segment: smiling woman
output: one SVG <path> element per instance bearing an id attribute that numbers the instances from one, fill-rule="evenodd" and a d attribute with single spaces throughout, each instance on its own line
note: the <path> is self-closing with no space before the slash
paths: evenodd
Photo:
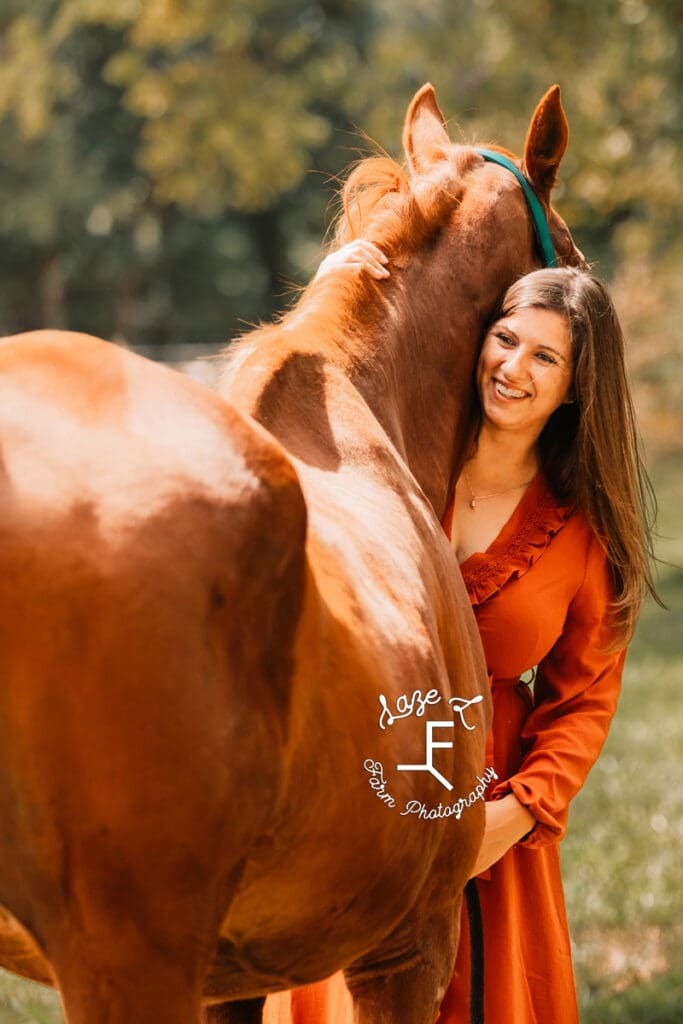
<path id="1" fill-rule="evenodd" d="M 584 271 L 568 268 L 536 271 L 522 278 L 509 289 L 485 336 L 476 374 L 481 420 L 476 442 L 461 474 L 455 494 L 453 539 L 460 562 L 476 551 L 485 551 L 508 519 L 539 470 L 559 500 L 581 510 L 606 551 L 615 590 L 612 622 L 621 641 L 631 637 L 643 585 L 653 592 L 649 567 L 650 545 L 646 510 L 649 483 L 642 467 L 625 364 L 623 334 L 610 298 L 602 283 Z"/>
<path id="2" fill-rule="evenodd" d="M 492 681 L 494 718 L 488 753 L 502 781 L 488 794 L 486 833 L 475 871 L 483 918 L 485 974 L 496 976 L 496 990 L 484 989 L 487 1024 L 513 1018 L 520 1024 L 574 1024 L 577 1018 L 557 845 L 565 831 L 568 806 L 600 752 L 617 702 L 626 645 L 632 633 L 644 586 L 653 590 L 649 566 L 650 539 L 644 497 L 648 482 L 640 460 L 624 359 L 623 335 L 611 301 L 603 285 L 583 270 L 537 270 L 510 287 L 485 337 L 476 372 L 480 421 L 475 443 L 462 471 L 446 522 L 475 611 Z M 451 986 L 442 1005 L 441 1024 L 463 1024 L 467 1018 L 469 933 L 463 920 L 463 937 Z M 533 691 L 519 681 L 524 667 L 537 666 Z"/>

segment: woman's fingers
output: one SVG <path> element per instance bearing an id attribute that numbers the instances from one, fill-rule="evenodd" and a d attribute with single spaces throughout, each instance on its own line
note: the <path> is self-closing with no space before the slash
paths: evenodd
<path id="1" fill-rule="evenodd" d="M 319 278 L 334 270 L 345 268 L 357 273 L 364 271 L 376 279 L 383 279 L 391 275 L 387 268 L 388 258 L 379 247 L 364 239 L 356 239 L 341 248 L 327 255 L 321 263 L 315 276 Z"/>
<path id="2" fill-rule="evenodd" d="M 360 265 L 361 268 L 371 274 L 374 278 L 381 279 L 391 275 L 387 267 L 388 258 L 379 247 L 368 241 L 363 239 L 356 240 L 357 252 L 356 260 Z"/>
<path id="3" fill-rule="evenodd" d="M 361 265 L 361 268 L 366 270 L 376 277 L 388 277 L 390 272 L 387 268 L 388 258 L 380 248 L 367 240 L 362 239 L 358 239 L 355 243 L 358 255 L 356 257 L 357 262 Z"/>

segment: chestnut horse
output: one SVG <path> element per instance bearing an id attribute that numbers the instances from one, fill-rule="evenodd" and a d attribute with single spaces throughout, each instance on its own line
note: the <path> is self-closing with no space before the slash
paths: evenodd
<path id="1" fill-rule="evenodd" d="M 485 669 L 467 596 L 439 522 L 448 504 L 471 424 L 472 376 L 480 334 L 502 289 L 539 263 L 524 197 L 514 177 L 467 147 L 451 144 L 431 87 L 425 86 L 410 104 L 403 133 L 409 174 L 388 160 L 366 162 L 350 177 L 340 238 L 356 233 L 379 243 L 391 258 L 392 278 L 383 284 L 339 270 L 313 282 L 283 321 L 246 337 L 228 357 L 222 397 L 177 374 L 88 336 L 46 330 L 5 340 L 0 347 L 0 908 L 0 965 L 59 988 L 69 1024 L 195 1024 L 200 1017 L 239 1024 L 259 1020 L 264 994 L 317 980 L 345 967 L 361 1023 L 431 1024 L 449 976 L 457 943 L 457 909 L 483 830 L 484 742 L 489 721 Z M 568 135 L 556 87 L 543 98 L 531 121 L 522 166 L 548 212 L 553 243 L 563 263 L 581 259 L 548 199 Z"/>

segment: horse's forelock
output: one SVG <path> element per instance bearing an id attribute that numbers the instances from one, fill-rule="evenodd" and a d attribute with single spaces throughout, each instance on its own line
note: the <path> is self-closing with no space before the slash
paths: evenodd
<path id="1" fill-rule="evenodd" d="M 403 168 L 390 157 L 372 157 L 362 160 L 349 175 L 342 191 L 342 208 L 334 234 L 335 248 L 357 238 L 368 238 L 389 253 L 416 251 L 424 242 L 425 236 L 439 228 L 447 211 L 457 203 L 462 195 L 464 178 L 479 157 L 470 147 L 453 146 L 445 159 L 435 162 L 433 173 L 425 177 L 411 179 Z"/>
<path id="2" fill-rule="evenodd" d="M 378 214 L 389 208 L 399 200 L 408 196 L 410 192 L 410 183 L 404 169 L 390 157 L 369 157 L 357 164 L 347 179 L 341 193 L 342 207 L 336 226 L 335 241 L 337 245 L 342 245 L 355 238 L 366 237 L 378 218 Z"/>

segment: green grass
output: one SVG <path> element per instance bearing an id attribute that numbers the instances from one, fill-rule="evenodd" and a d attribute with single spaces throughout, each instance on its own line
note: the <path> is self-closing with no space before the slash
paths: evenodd
<path id="1" fill-rule="evenodd" d="M 677 494 L 677 465 L 663 463 L 655 477 L 660 501 L 661 557 L 674 564 L 662 569 L 660 592 L 670 611 L 662 611 L 650 602 L 646 605 L 628 659 L 621 702 L 604 751 L 572 808 L 569 832 L 562 848 L 568 912 L 573 940 L 582 1024 L 678 1024 L 683 1018 L 683 890 L 680 865 L 683 831 L 683 569 L 683 532 L 678 526 L 683 517 Z M 63 1024 L 56 994 L 0 971 L 0 1024 Z"/>
<path id="2" fill-rule="evenodd" d="M 0 1024 L 62 1024 L 63 1017 L 59 1000 L 55 992 L 43 986 L 26 982 L 0 969 Z"/>

